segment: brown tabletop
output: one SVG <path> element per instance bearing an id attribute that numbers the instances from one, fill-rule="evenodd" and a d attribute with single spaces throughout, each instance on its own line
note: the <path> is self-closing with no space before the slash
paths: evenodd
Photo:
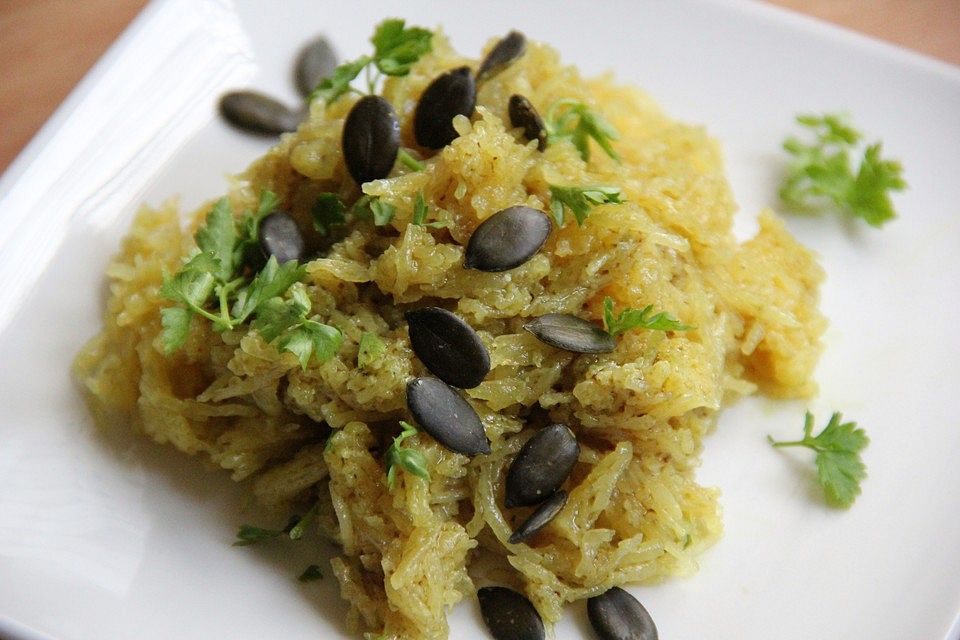
<path id="1" fill-rule="evenodd" d="M 0 136 L 0 173 L 6 168 L 77 83 L 145 4 L 147 0 L 0 0 L 0 121 L 4 130 Z M 775 4 L 820 18 L 955 64 L 960 64 L 960 0 L 770 0 Z"/>

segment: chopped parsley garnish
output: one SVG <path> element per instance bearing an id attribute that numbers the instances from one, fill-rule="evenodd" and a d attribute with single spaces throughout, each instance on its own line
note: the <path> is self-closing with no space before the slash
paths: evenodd
<path id="1" fill-rule="evenodd" d="M 429 222 L 426 221 L 429 211 L 422 191 L 419 191 L 415 200 L 411 224 L 436 228 L 450 227 L 450 222 L 447 220 L 436 220 Z"/>
<path id="2" fill-rule="evenodd" d="M 859 453 L 870 443 L 863 429 L 857 428 L 855 422 L 841 423 L 841 412 L 834 412 L 825 428 L 816 436 L 812 435 L 814 416 L 808 411 L 805 416 L 803 439 L 795 441 L 776 441 L 768 435 L 769 442 L 775 447 L 803 446 L 816 451 L 817 478 L 824 490 L 827 501 L 831 506 L 846 508 L 850 506 L 861 492 L 861 482 L 866 476 L 866 469 Z"/>
<path id="3" fill-rule="evenodd" d="M 361 336 L 359 343 L 359 347 L 357 359 L 357 364 L 360 369 L 366 369 L 368 366 L 382 357 L 386 350 L 386 346 L 376 334 L 371 332 L 364 332 Z"/>
<path id="4" fill-rule="evenodd" d="M 321 363 L 332 358 L 343 342 L 339 329 L 308 319 L 311 305 L 305 289 L 299 282 L 305 274 L 305 267 L 292 260 L 280 265 L 273 255 L 249 282 L 243 274 L 245 252 L 250 245 L 256 243 L 259 221 L 278 206 L 275 194 L 264 191 L 257 212 L 247 212 L 235 220 L 229 200 L 225 198 L 218 201 L 195 236 L 199 252 L 185 262 L 176 275 L 165 276 L 160 295 L 180 305 L 161 309 L 161 340 L 165 353 L 170 354 L 182 347 L 189 333 L 194 314 L 209 320 L 217 331 L 231 330 L 249 321 L 265 340 L 297 356 L 302 368 L 306 368 L 312 358 Z"/>
<path id="5" fill-rule="evenodd" d="M 622 199 L 620 188 L 611 186 L 590 186 L 586 187 L 566 186 L 559 186 L 550 184 L 551 202 L 550 207 L 554 218 L 559 226 L 563 226 L 565 219 L 565 206 L 573 213 L 578 225 L 582 226 L 585 220 L 594 206 L 602 204 L 619 204 L 626 201 Z"/>
<path id="6" fill-rule="evenodd" d="M 614 315 L 613 298 L 605 297 L 603 305 L 604 311 L 604 322 L 606 330 L 613 337 L 623 332 L 636 328 L 664 331 L 683 331 L 694 328 L 682 323 L 666 312 L 662 312 L 651 315 L 653 311 L 653 305 L 648 305 L 641 309 L 627 308 L 620 311 L 619 315 Z"/>
<path id="7" fill-rule="evenodd" d="M 546 124 L 549 145 L 561 140 L 569 140 L 578 150 L 582 159 L 587 162 L 590 158 L 590 149 L 589 140 L 593 139 L 609 157 L 619 162 L 621 157 L 612 146 L 612 142 L 618 139 L 619 135 L 615 128 L 598 113 L 590 109 L 582 102 L 571 99 L 562 99 L 553 103 L 547 111 Z"/>
<path id="8" fill-rule="evenodd" d="M 785 203 L 798 210 L 813 211 L 819 210 L 830 204 L 847 215 L 864 219 L 870 226 L 879 227 L 896 216 L 890 197 L 890 192 L 903 190 L 908 186 L 902 177 L 902 167 L 898 161 L 881 159 L 881 142 L 866 147 L 855 171 L 851 163 L 851 154 L 856 154 L 862 137 L 841 115 L 799 115 L 796 122 L 811 130 L 815 138 L 814 143 L 806 143 L 795 137 L 786 138 L 782 146 L 793 157 L 780 190 L 780 196 Z"/>
<path id="9" fill-rule="evenodd" d="M 299 516 L 293 515 L 289 520 L 286 526 L 282 529 L 273 529 L 263 528 L 245 524 L 240 526 L 237 535 L 237 539 L 232 546 L 247 546 L 278 537 L 282 535 L 287 534 L 297 525 L 300 520 Z"/>
<path id="10" fill-rule="evenodd" d="M 343 202 L 337 194 L 327 192 L 319 195 L 311 211 L 314 228 L 322 234 L 326 235 L 330 233 L 333 227 L 345 224 L 347 209 Z"/>
<path id="11" fill-rule="evenodd" d="M 422 171 L 425 169 L 425 165 L 420 161 L 415 158 L 404 148 L 400 148 L 398 151 L 397 158 L 403 165 L 413 171 Z"/>
<path id="12" fill-rule="evenodd" d="M 370 41 L 374 46 L 374 53 L 340 65 L 329 78 L 324 79 L 314 90 L 309 97 L 310 102 L 322 98 L 328 105 L 347 92 L 356 90 L 351 87 L 351 83 L 366 69 L 367 91 L 374 94 L 379 74 L 390 76 L 404 76 L 408 74 L 412 65 L 432 49 L 432 31 L 417 27 L 406 27 L 403 19 L 387 19 L 380 23 Z M 371 74 L 370 68 L 371 63 L 379 71 L 376 77 Z"/>
<path id="13" fill-rule="evenodd" d="M 320 568 L 318 564 L 311 564 L 298 576 L 297 580 L 303 583 L 315 581 L 324 578 Z"/>
<path id="14" fill-rule="evenodd" d="M 385 453 L 385 460 L 387 467 L 387 479 L 388 487 L 392 491 L 395 487 L 397 468 L 401 468 L 405 471 L 423 479 L 429 479 L 429 473 L 425 456 L 418 450 L 401 446 L 402 442 L 417 433 L 417 428 L 401 420 L 402 432 L 393 441 Z"/>
<path id="15" fill-rule="evenodd" d="M 240 526 L 237 535 L 237 539 L 232 546 L 246 546 L 285 535 L 292 540 L 299 540 L 303 536 L 306 529 L 317 517 L 319 505 L 316 504 L 302 516 L 292 515 L 283 529 L 271 529 L 258 527 L 246 524 Z"/>

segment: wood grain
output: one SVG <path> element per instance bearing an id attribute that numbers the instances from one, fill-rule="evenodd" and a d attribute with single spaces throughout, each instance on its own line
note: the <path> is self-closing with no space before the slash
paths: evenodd
<path id="1" fill-rule="evenodd" d="M 0 173 L 7 167 L 79 81 L 146 3 L 146 0 L 0 0 L 0 123 L 4 129 L 0 137 Z M 769 0 L 774 3 L 960 65 L 960 0 Z"/>

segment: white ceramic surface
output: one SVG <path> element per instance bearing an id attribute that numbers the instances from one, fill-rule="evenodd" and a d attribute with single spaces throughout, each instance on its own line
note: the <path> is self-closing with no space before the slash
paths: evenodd
<path id="1" fill-rule="evenodd" d="M 98 328 L 103 286 L 101 273 L 140 201 L 157 203 L 176 193 L 189 208 L 224 191 L 223 175 L 240 170 L 267 147 L 265 141 L 237 135 L 214 117 L 215 98 L 228 87 L 253 86 L 294 100 L 288 68 L 299 43 L 319 31 L 329 35 L 345 58 L 361 53 L 373 25 L 383 16 L 398 14 L 417 24 L 442 25 L 462 52 L 477 52 L 486 39 L 515 27 L 559 47 L 565 59 L 594 74 L 611 68 L 621 80 L 645 87 L 677 118 L 705 124 L 726 148 L 731 179 L 742 208 L 737 231 L 750 234 L 760 207 L 777 204 L 776 185 L 785 157 L 778 147 L 798 111 L 843 111 L 904 164 L 911 189 L 894 199 L 903 216 L 880 231 L 831 218 L 789 217 L 790 230 L 821 255 L 829 276 L 821 305 L 832 322 L 818 374 L 822 392 L 809 406 L 822 421 L 836 408 L 865 427 L 873 440 L 865 455 L 870 474 L 858 503 L 847 513 L 822 506 L 805 452 L 774 452 L 765 435 L 794 436 L 807 405 L 750 399 L 728 409 L 706 447 L 700 480 L 722 488 L 727 534 L 704 556 L 697 576 L 635 590 L 656 618 L 663 638 L 940 640 L 960 637 L 955 615 L 960 611 L 960 423 L 952 400 L 960 385 L 960 303 L 960 70 L 764 6 L 694 0 L 679 2 L 478 2 L 464 5 L 416 0 L 352 4 L 305 0 L 278 3 L 219 0 L 165 0 L 151 5 L 102 60 L 0 181 L 0 637 L 22 639 L 347 638 L 333 579 L 302 586 L 292 578 L 313 558 L 306 544 L 231 548 L 236 524 L 257 518 L 228 479 L 190 458 L 120 433 L 105 436 L 95 432 L 67 370 L 74 353 Z M 475 604 L 467 601 L 450 614 L 454 638 L 484 637 Z M 562 640 L 590 637 L 582 606 L 573 606 L 555 634 Z"/>

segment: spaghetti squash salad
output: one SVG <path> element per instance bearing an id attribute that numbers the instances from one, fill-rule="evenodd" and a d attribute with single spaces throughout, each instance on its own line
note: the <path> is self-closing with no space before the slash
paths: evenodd
<path id="1" fill-rule="evenodd" d="M 817 309 L 821 269 L 772 212 L 761 212 L 757 237 L 739 244 L 730 230 L 735 207 L 717 144 L 702 129 L 673 121 L 645 94 L 607 78 L 585 79 L 546 45 L 527 42 L 522 54 L 476 81 L 475 109 L 452 118 L 454 138 L 439 149 L 419 144 L 414 114 L 428 86 L 447 71 L 479 65 L 454 51 L 442 33 L 434 33 L 425 52 L 402 74 L 387 75 L 379 92 L 396 114 L 402 157 L 384 177 L 358 184 L 345 158 L 345 122 L 360 99 L 354 92 L 314 99 L 307 119 L 231 182 L 225 199 L 194 211 L 185 231 L 175 203 L 141 209 L 107 273 L 110 289 L 103 329 L 79 354 L 74 367 L 99 422 L 126 423 L 154 440 L 212 460 L 280 513 L 315 513 L 312 526 L 339 545 L 331 564 L 356 631 L 392 638 L 447 638 L 446 610 L 487 582 L 473 567 L 493 561 L 499 581 L 525 594 L 548 624 L 559 619 L 564 603 L 597 595 L 616 585 L 651 582 L 696 571 L 696 558 L 720 537 L 722 527 L 717 489 L 701 487 L 693 477 L 703 443 L 724 404 L 758 391 L 773 397 L 809 397 L 825 321 Z M 473 329 L 489 356 L 489 371 L 478 385 L 457 392 L 479 417 L 490 451 L 469 456 L 445 446 L 417 425 L 408 405 L 408 381 L 431 374 L 413 350 L 404 313 L 428 306 L 449 310 Z M 535 433 L 556 423 L 568 426 L 579 446 L 559 512 L 521 543 L 508 540 L 532 510 L 504 506 L 505 476 L 516 454 Z M 465 248 L 481 222 L 517 205 L 544 212 L 551 220 L 544 246 L 520 265 L 504 270 L 465 269 Z M 651 308 L 668 312 L 675 329 L 637 328 L 620 332 L 610 353 L 575 353 L 541 340 L 524 326 L 549 314 L 569 314 L 603 327 L 605 299 L 617 310 Z M 170 284 L 198 252 L 195 233 L 225 219 L 232 215 L 234 264 L 191 312 Z M 306 248 L 299 263 L 256 263 L 241 253 L 243 226 L 271 212 L 289 213 Z M 521 96 L 542 121 L 550 139 L 511 124 L 511 97 Z M 274 309 L 251 300 L 256 277 L 289 267 L 287 286 L 269 292 Z M 596 138 L 575 133 L 595 115 L 602 131 Z M 570 194 L 588 195 L 579 212 L 564 203 Z M 278 329 L 268 319 L 286 310 L 295 316 Z M 609 189 L 590 199 L 589 187 Z"/>

